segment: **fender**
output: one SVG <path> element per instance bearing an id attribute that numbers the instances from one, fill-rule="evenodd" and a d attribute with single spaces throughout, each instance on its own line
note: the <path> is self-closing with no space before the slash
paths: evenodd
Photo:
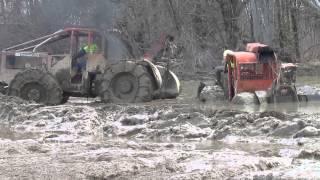
<path id="1" fill-rule="evenodd" d="M 162 87 L 163 83 L 163 82 L 160 71 L 159 70 L 156 65 L 151 62 L 150 60 L 144 59 L 143 59 L 141 64 L 145 66 L 150 70 L 152 71 L 152 75 L 156 82 L 157 87 L 156 88 L 156 89 L 160 89 Z"/>
<path id="2" fill-rule="evenodd" d="M 176 98 L 181 92 L 181 85 L 179 80 L 177 76 L 171 71 L 168 72 L 170 73 L 167 73 L 167 69 L 165 67 L 157 65 L 156 67 L 158 68 L 163 78 L 163 85 L 160 90 L 160 96 L 163 98 Z"/>

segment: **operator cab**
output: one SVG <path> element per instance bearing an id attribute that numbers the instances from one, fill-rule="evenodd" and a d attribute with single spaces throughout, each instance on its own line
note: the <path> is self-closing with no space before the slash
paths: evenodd
<path id="1" fill-rule="evenodd" d="M 86 94 L 91 93 L 87 90 L 92 86 L 90 81 L 98 71 L 97 69 L 105 65 L 104 59 L 105 46 L 104 37 L 95 30 L 87 28 L 66 28 L 45 36 L 23 43 L 5 49 L 2 54 L 2 60 L 6 63 L 1 63 L 0 74 L 4 74 L 7 75 L 0 80 L 6 82 L 10 82 L 12 78 L 19 72 L 24 69 L 32 68 L 47 69 L 54 74 L 57 74 L 57 80 L 65 91 L 73 93 L 76 92 L 80 94 Z M 96 45 L 95 51 L 91 51 L 78 56 L 76 56 L 83 47 L 93 44 Z"/>
<path id="2" fill-rule="evenodd" d="M 101 49 L 103 48 L 104 44 L 102 43 L 102 39 L 103 39 L 95 30 L 79 28 L 68 28 L 70 29 L 64 29 L 70 33 L 71 41 L 70 47 L 71 63 L 71 84 L 82 84 L 83 80 L 83 78 L 87 78 L 91 75 L 89 75 L 85 73 L 91 70 L 87 67 L 90 66 L 91 60 L 96 58 L 100 53 L 101 55 Z"/>

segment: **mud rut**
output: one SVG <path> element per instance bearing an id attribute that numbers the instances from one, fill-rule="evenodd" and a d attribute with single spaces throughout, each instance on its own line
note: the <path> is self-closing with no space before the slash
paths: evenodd
<path id="1" fill-rule="evenodd" d="M 94 100 L 78 99 L 71 98 L 67 104 L 49 107 L 28 102 L 12 97 L 0 96 L 0 117 L 1 121 L 0 136 L 0 179 L 151 179 L 207 179 L 238 179 L 242 178 L 255 179 L 282 179 L 316 178 L 320 177 L 320 142 L 320 113 L 282 112 L 273 111 L 247 112 L 240 108 L 223 107 L 193 103 L 194 101 L 190 94 L 195 94 L 194 90 L 187 87 L 190 92 L 186 92 L 177 100 L 163 100 L 145 104 L 127 105 L 107 105 Z M 185 86 L 196 87 L 195 82 L 185 82 Z"/>

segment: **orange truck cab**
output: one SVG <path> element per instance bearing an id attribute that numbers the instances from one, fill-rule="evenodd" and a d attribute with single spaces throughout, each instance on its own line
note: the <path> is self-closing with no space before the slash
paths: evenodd
<path id="1" fill-rule="evenodd" d="M 230 101 L 237 94 L 243 92 L 268 91 L 271 88 L 279 73 L 279 64 L 275 53 L 273 49 L 266 45 L 258 43 L 248 43 L 245 51 L 235 52 L 227 49 L 224 53 L 225 70 L 228 74 L 228 97 Z"/>

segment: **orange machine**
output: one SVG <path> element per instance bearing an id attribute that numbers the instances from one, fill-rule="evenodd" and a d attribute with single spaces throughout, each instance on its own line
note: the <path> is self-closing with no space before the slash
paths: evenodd
<path id="1" fill-rule="evenodd" d="M 227 82 L 228 90 L 227 94 L 230 101 L 237 94 L 243 92 L 266 91 L 272 88 L 274 82 L 278 79 L 278 75 L 280 74 L 280 65 L 278 62 L 277 57 L 273 49 L 266 45 L 258 43 L 248 43 L 247 46 L 246 51 L 234 52 L 230 50 L 226 50 L 224 53 L 225 71 L 228 75 Z"/>

